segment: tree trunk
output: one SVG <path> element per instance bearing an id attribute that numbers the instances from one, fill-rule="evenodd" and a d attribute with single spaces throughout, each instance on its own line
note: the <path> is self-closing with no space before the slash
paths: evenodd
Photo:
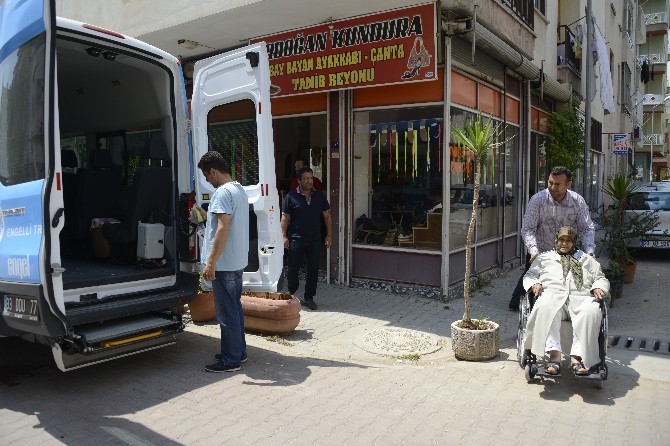
<path id="1" fill-rule="evenodd" d="M 475 173 L 473 195 L 472 212 L 466 239 L 466 261 L 464 279 L 464 305 L 465 309 L 463 317 L 463 322 L 471 322 L 471 298 L 470 287 L 471 265 L 471 246 L 477 219 L 478 202 L 480 187 L 480 183 L 481 165 L 480 160 L 477 156 L 475 159 Z"/>

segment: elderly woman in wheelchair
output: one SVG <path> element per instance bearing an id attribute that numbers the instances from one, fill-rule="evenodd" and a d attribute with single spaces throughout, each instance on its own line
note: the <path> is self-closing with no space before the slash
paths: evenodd
<path id="1" fill-rule="evenodd" d="M 548 375 L 560 375 L 562 351 L 570 354 L 570 369 L 576 376 L 586 376 L 591 373 L 590 369 L 604 362 L 603 341 L 598 338 L 602 333 L 603 319 L 606 315 L 605 305 L 600 304 L 609 291 L 609 282 L 605 277 L 598 262 L 592 257 L 577 249 L 577 232 L 573 227 L 565 226 L 556 231 L 556 249 L 540 254 L 534 261 L 523 280 L 524 288 L 536 297 L 523 334 L 523 348 L 540 357 L 549 356 L 545 362 L 544 373 Z M 572 346 L 562 350 L 561 339 L 561 323 L 565 320 L 572 320 Z M 563 336 L 564 344 L 569 343 L 570 339 Z"/>

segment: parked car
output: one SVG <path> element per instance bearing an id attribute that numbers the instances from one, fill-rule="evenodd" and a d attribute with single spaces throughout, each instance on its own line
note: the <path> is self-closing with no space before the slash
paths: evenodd
<path id="1" fill-rule="evenodd" d="M 631 239 L 627 246 L 631 248 L 641 248 L 664 249 L 670 248 L 670 182 L 658 182 L 642 186 L 632 195 L 627 208 L 627 213 L 645 211 L 651 212 L 656 211 L 659 218 L 659 223 L 654 231 L 640 238 Z"/>

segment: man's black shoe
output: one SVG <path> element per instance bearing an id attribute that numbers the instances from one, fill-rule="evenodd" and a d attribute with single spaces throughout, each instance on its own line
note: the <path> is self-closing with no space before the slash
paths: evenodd
<path id="1" fill-rule="evenodd" d="M 509 304 L 508 307 L 510 311 L 518 311 L 519 309 L 518 305 L 516 306 L 515 306 L 511 304 Z"/>
<path id="2" fill-rule="evenodd" d="M 223 356 L 219 353 L 217 353 L 216 355 L 215 353 L 215 358 L 217 361 L 221 361 L 222 357 Z M 247 362 L 248 356 L 246 355 L 244 355 L 241 360 L 240 362 L 243 363 Z"/>
<path id="3" fill-rule="evenodd" d="M 306 299 L 301 302 L 301 303 L 311 310 L 317 310 L 318 308 L 317 304 L 315 303 L 313 299 Z"/>
<path id="4" fill-rule="evenodd" d="M 205 370 L 208 372 L 220 373 L 225 372 L 232 372 L 237 371 L 241 369 L 241 364 L 233 365 L 229 364 L 225 364 L 219 361 L 219 362 L 209 365 L 205 366 Z"/>

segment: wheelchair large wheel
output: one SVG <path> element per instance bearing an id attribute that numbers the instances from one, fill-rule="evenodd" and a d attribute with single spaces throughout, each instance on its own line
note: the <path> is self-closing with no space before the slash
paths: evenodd
<path id="1" fill-rule="evenodd" d="M 524 368 L 525 365 L 524 350 L 523 346 L 525 333 L 525 324 L 523 318 L 522 312 L 520 312 L 519 317 L 519 322 L 517 338 L 517 356 L 518 362 L 521 368 Z"/>
<path id="2" fill-rule="evenodd" d="M 526 332 L 526 328 L 528 319 L 530 312 L 530 306 L 528 301 L 528 297 L 526 294 L 521 300 L 518 318 L 517 348 L 517 356 L 518 362 L 521 368 L 524 368 L 527 363 L 528 362 L 524 356 L 524 341 Z"/>

